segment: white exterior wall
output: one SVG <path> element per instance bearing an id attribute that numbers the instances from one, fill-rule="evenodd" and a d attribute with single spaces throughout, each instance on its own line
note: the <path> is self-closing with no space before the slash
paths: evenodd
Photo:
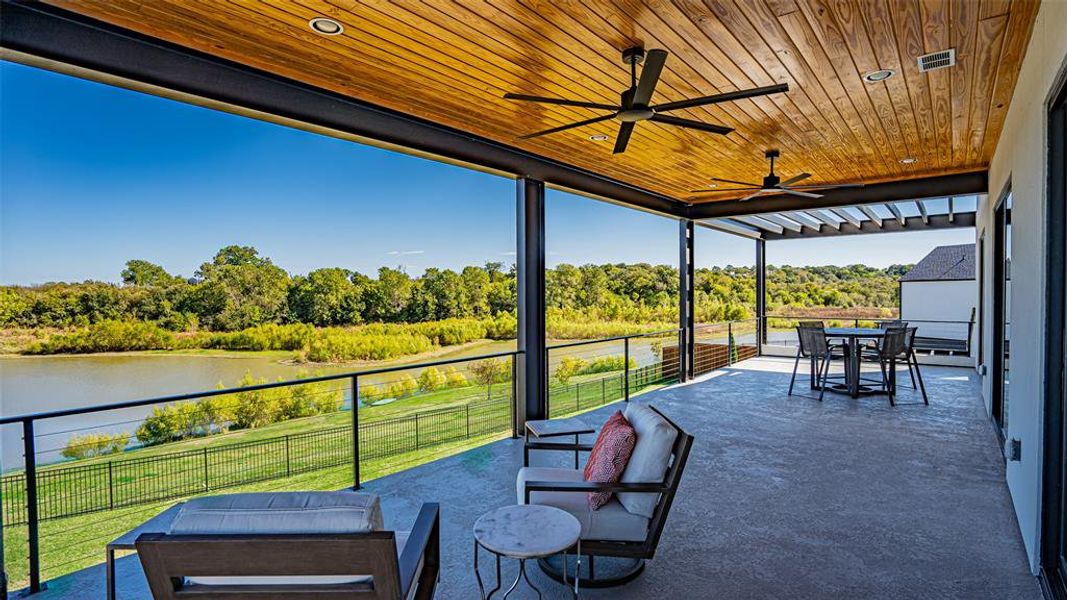
<path id="1" fill-rule="evenodd" d="M 900 303 L 902 320 L 956 321 L 968 321 L 977 302 L 978 289 L 976 280 L 960 280 L 958 281 L 909 281 L 901 282 L 901 296 Z"/>
<path id="2" fill-rule="evenodd" d="M 971 358 L 962 362 L 947 361 L 948 364 L 954 364 L 975 366 L 977 358 L 977 330 L 962 322 L 970 321 L 978 300 L 978 285 L 976 280 L 950 280 L 948 281 L 905 281 L 900 283 L 900 318 L 905 321 L 914 321 L 914 325 L 919 328 L 917 335 L 922 336 L 964 340 L 970 335 Z M 962 323 L 925 323 L 921 321 L 957 321 Z M 929 360 L 928 362 L 940 364 L 939 360 Z"/>
<path id="3" fill-rule="evenodd" d="M 992 209 L 1009 180 L 1013 189 L 1012 240 L 1012 297 L 1010 301 L 1012 332 L 1011 386 L 1007 437 L 1022 440 L 1021 461 L 1007 463 L 1007 482 L 1032 569 L 1036 574 L 1039 560 L 1040 507 L 1043 435 L 1043 391 L 1044 247 L 1044 214 L 1047 154 L 1047 101 L 1056 77 L 1067 61 L 1067 1 L 1047 0 L 1041 5 L 1002 132 L 990 166 L 988 197 L 979 206 L 977 231 L 986 233 L 984 270 L 985 286 L 983 335 L 985 360 L 991 365 L 993 332 L 992 313 L 994 227 Z M 993 377 L 991 367 L 983 380 L 983 394 L 989 407 Z"/>

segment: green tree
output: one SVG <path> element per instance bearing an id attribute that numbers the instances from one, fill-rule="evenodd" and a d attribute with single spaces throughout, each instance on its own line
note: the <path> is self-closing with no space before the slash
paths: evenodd
<path id="1" fill-rule="evenodd" d="M 421 372 L 417 380 L 419 387 L 424 391 L 431 392 L 445 386 L 447 379 L 439 370 L 434 367 L 428 367 Z"/>
<path id="2" fill-rule="evenodd" d="M 123 283 L 127 285 L 142 286 L 162 286 L 169 285 L 181 279 L 168 273 L 162 266 L 147 261 L 134 259 L 126 262 L 126 267 L 121 273 Z"/>

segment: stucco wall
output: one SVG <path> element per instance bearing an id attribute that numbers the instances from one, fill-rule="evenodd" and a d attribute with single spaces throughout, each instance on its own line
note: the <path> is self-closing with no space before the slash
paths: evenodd
<path id="1" fill-rule="evenodd" d="M 976 280 L 959 280 L 957 281 L 909 281 L 901 282 L 900 315 L 903 320 L 911 322 L 918 327 L 918 336 L 965 340 L 970 333 L 973 357 L 978 353 L 974 350 L 977 334 L 964 323 L 970 321 L 973 311 L 977 305 L 978 287 Z M 937 323 L 936 321 L 952 321 L 961 323 Z M 923 321 L 935 321 L 931 324 Z"/>
<path id="2" fill-rule="evenodd" d="M 1007 464 L 1007 478 L 1023 539 L 1034 571 L 1038 564 L 1042 430 L 1043 316 L 1044 214 L 1047 150 L 1047 99 L 1054 81 L 1067 60 L 1067 0 L 1045 0 L 1040 8 L 1003 129 L 989 171 L 989 195 L 979 208 L 977 231 L 986 233 L 984 277 L 992 283 L 992 251 L 994 247 L 993 207 L 1009 180 L 1013 189 L 1012 282 L 1011 314 L 1012 332 L 1012 368 L 1007 437 L 1022 440 L 1022 460 Z M 992 352 L 992 285 L 985 285 L 984 355 L 988 364 Z M 993 379 L 991 370 L 984 378 L 983 389 L 988 407 Z"/>

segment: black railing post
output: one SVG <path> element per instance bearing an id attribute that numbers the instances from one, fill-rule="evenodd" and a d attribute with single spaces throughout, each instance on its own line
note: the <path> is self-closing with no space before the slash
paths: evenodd
<path id="1" fill-rule="evenodd" d="M 361 482 L 360 477 L 360 453 L 359 444 L 360 440 L 359 429 L 359 419 L 358 415 L 359 405 L 359 390 L 358 375 L 351 376 L 351 400 L 352 422 L 353 465 L 353 489 L 356 490 L 360 489 Z"/>
<path id="2" fill-rule="evenodd" d="M 108 480 L 109 502 L 109 509 L 114 509 L 114 490 L 113 467 L 113 461 L 108 461 Z"/>
<path id="3" fill-rule="evenodd" d="M 415 448 L 417 451 L 420 447 L 419 436 L 420 431 L 419 423 L 419 419 L 420 413 L 416 412 L 414 416 L 415 416 Z"/>
<path id="4" fill-rule="evenodd" d="M 630 346 L 629 342 L 631 338 L 627 337 L 624 340 L 624 400 L 628 402 L 630 398 L 630 368 L 629 364 Z"/>
<path id="5" fill-rule="evenodd" d="M 468 403 L 465 407 L 466 411 L 465 410 L 466 418 L 466 438 L 469 439 L 470 437 L 470 406 Z"/>
<path id="6" fill-rule="evenodd" d="M 727 363 L 728 366 L 733 364 L 734 348 L 734 339 L 732 329 L 732 321 L 727 323 L 728 327 L 728 331 L 727 350 L 728 350 Z"/>
<path id="7" fill-rule="evenodd" d="M 287 477 L 291 476 L 291 461 L 290 440 L 290 436 L 287 434 L 285 437 L 285 449 L 286 471 L 286 475 Z"/>
<path id="8" fill-rule="evenodd" d="M 26 490 L 28 543 L 29 577 L 29 593 L 33 594 L 42 590 L 40 578 L 40 560 L 37 477 L 34 423 L 32 419 L 28 419 L 23 422 L 23 434 Z"/>
<path id="9" fill-rule="evenodd" d="M 516 440 L 519 436 L 518 415 L 516 406 L 519 397 L 518 390 L 519 381 L 518 380 L 518 367 L 517 363 L 520 355 L 517 353 L 512 355 L 511 362 L 511 374 L 512 378 L 511 393 L 511 400 L 510 404 L 512 428 L 512 438 Z"/>
<path id="10" fill-rule="evenodd" d="M 204 485 L 204 490 L 209 492 L 210 488 L 208 465 L 208 448 L 204 447 L 202 455 L 202 470 Z"/>
<path id="11" fill-rule="evenodd" d="M 766 239 L 756 239 L 756 343 L 758 356 L 763 354 L 763 346 L 768 343 L 768 327 L 766 311 Z"/>

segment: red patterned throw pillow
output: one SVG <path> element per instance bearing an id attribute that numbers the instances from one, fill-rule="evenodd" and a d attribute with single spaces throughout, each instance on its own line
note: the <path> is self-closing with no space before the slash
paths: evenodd
<path id="1" fill-rule="evenodd" d="M 591 452 L 584 470 L 584 480 L 589 482 L 606 483 L 614 483 L 618 482 L 627 464 L 636 443 L 636 433 L 621 411 L 617 411 L 605 424 L 601 430 Z M 588 502 L 590 509 L 596 510 L 608 503 L 614 494 L 610 491 L 588 492 Z"/>

